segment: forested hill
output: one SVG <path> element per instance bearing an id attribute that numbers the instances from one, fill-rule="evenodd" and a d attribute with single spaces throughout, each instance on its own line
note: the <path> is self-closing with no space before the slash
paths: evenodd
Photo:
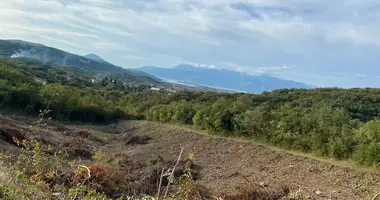
<path id="1" fill-rule="evenodd" d="M 47 64 L 53 66 L 61 66 L 74 67 L 80 69 L 84 73 L 91 75 L 97 75 L 107 73 L 118 74 L 122 76 L 130 82 L 134 82 L 140 84 L 154 84 L 159 82 L 160 80 L 150 75 L 144 74 L 138 71 L 123 68 L 104 61 L 96 60 L 66 52 L 59 49 L 54 48 L 39 44 L 18 40 L 0 40 L 0 56 L 6 57 L 10 57 L 14 58 L 23 57 L 30 58 L 38 60 L 44 64 Z"/>
<path id="2" fill-rule="evenodd" d="M 380 98 L 380 89 L 345 89 L 331 88 L 309 89 L 285 89 L 255 94 L 200 92 L 187 91 L 170 93 L 123 87 L 113 80 L 105 79 L 95 84 L 90 84 L 79 77 L 77 81 L 62 79 L 66 76 L 64 71 L 38 64 L 26 67 L 14 61 L 2 60 L 0 64 L 0 107 L 24 112 L 34 115 L 38 115 L 40 111 L 49 110 L 47 116 L 60 120 L 65 120 L 98 123 L 105 123 L 115 120 L 129 118 L 152 120 L 161 122 L 191 125 L 195 128 L 204 130 L 211 134 L 251 138 L 287 149 L 297 150 L 338 159 L 351 159 L 361 164 L 368 165 L 376 164 L 380 162 Z M 50 77 L 46 84 L 41 83 L 40 77 Z"/>

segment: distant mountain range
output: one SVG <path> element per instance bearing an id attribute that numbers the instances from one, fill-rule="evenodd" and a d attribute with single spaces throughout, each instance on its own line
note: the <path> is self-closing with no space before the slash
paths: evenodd
<path id="1" fill-rule="evenodd" d="M 45 64 L 71 67 L 75 67 L 80 69 L 84 71 L 89 74 L 95 75 L 102 74 L 107 74 L 111 75 L 115 74 L 120 77 L 126 79 L 130 82 L 138 84 L 156 84 L 160 82 L 159 79 L 147 74 L 140 71 L 130 69 L 126 69 L 119 66 L 114 65 L 104 60 L 95 54 L 91 54 L 84 56 L 77 55 L 63 51 L 62 50 L 50 47 L 40 44 L 34 43 L 18 40 L 0 40 L 0 56 L 7 57 L 15 58 L 20 57 L 32 58 L 40 61 Z"/>
<path id="2" fill-rule="evenodd" d="M 285 80 L 273 77 L 262 75 L 257 76 L 239 72 L 223 69 L 215 69 L 199 67 L 184 64 L 176 66 L 173 68 L 163 68 L 152 66 L 147 66 L 136 69 L 126 69 L 112 64 L 103 59 L 99 56 L 95 54 L 90 54 L 83 56 L 73 54 L 65 51 L 40 44 L 17 40 L 0 40 L 0 56 L 15 58 L 20 57 L 33 58 L 45 64 L 78 68 L 84 71 L 87 75 L 96 76 L 100 74 L 105 75 L 111 75 L 126 80 L 130 83 L 143 84 L 163 84 L 163 80 L 175 84 L 181 83 L 192 87 L 207 88 L 207 87 L 219 89 L 219 91 L 232 91 L 256 93 L 284 88 L 311 88 L 309 85 L 291 80 Z"/>
<path id="3" fill-rule="evenodd" d="M 252 75 L 235 71 L 223 69 L 213 69 L 183 64 L 173 67 L 175 68 L 163 68 L 152 66 L 147 66 L 137 69 L 168 81 L 174 81 L 199 85 L 236 91 L 255 93 L 260 93 L 264 91 L 270 91 L 283 88 L 312 88 L 309 85 L 291 80 L 284 80 L 282 79 L 264 75 Z"/>

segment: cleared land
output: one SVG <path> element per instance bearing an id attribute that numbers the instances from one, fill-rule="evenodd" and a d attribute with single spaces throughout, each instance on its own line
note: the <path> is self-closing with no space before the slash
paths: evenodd
<path id="1" fill-rule="evenodd" d="M 232 195 L 238 193 L 241 186 L 256 185 L 268 190 L 278 191 L 285 186 L 289 188 L 291 194 L 307 196 L 311 199 L 371 199 L 380 189 L 380 174 L 373 171 L 368 172 L 316 160 L 302 156 L 298 156 L 287 152 L 270 148 L 250 142 L 234 139 L 208 136 L 186 128 L 176 126 L 144 121 L 124 121 L 106 126 L 90 125 L 66 125 L 52 121 L 40 128 L 32 129 L 28 126 L 36 120 L 21 117 L 0 115 L 0 149 L 9 153 L 17 153 L 20 149 L 13 144 L 12 137 L 16 137 L 29 139 L 36 138 L 47 144 L 70 146 L 72 157 L 79 157 L 86 162 L 90 162 L 95 152 L 101 149 L 104 153 L 107 163 L 117 161 L 125 165 L 121 174 L 134 174 L 128 178 L 135 179 L 148 176 L 151 190 L 156 189 L 157 177 L 151 175 L 159 172 L 162 167 L 172 167 L 178 157 L 180 150 L 184 148 L 183 160 L 191 153 L 194 154 L 195 160 L 193 169 L 196 182 L 221 195 Z M 147 188 L 143 189 L 148 193 L 155 193 Z M 159 162 L 165 163 L 159 166 L 155 164 Z"/>

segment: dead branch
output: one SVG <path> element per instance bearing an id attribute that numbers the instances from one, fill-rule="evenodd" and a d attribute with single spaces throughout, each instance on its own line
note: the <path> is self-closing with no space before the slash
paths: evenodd
<path id="1" fill-rule="evenodd" d="M 180 152 L 179 156 L 176 163 L 173 168 L 171 173 L 169 177 L 169 181 L 167 187 L 165 191 L 164 200 L 167 196 L 167 195 L 170 185 L 171 182 L 174 178 L 174 172 L 176 168 L 179 163 L 180 159 L 181 159 L 182 155 L 184 149 L 182 148 Z"/>
<path id="2" fill-rule="evenodd" d="M 161 172 L 159 183 L 157 196 L 157 200 L 159 200 L 160 196 L 160 194 L 162 183 L 164 172 L 164 167 Z"/>
<path id="3" fill-rule="evenodd" d="M 376 194 L 372 199 L 372 200 L 376 200 L 378 196 L 379 198 L 380 194 L 380 193 Z"/>

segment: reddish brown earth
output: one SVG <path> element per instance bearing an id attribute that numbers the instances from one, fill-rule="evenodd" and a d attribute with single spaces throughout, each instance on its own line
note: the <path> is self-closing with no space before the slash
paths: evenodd
<path id="1" fill-rule="evenodd" d="M 73 146 L 77 150 L 73 152 L 74 156 L 80 156 L 84 159 L 91 159 L 91 155 L 98 149 L 102 149 L 110 157 L 116 157 L 120 155 L 127 155 L 139 162 L 146 163 L 158 158 L 175 163 L 180 151 L 184 148 L 183 159 L 185 159 L 191 152 L 194 156 L 197 167 L 197 183 L 213 190 L 218 194 L 233 194 L 238 192 L 239 187 L 257 184 L 266 189 L 287 187 L 291 188 L 291 195 L 302 195 L 311 199 L 371 199 L 376 193 L 380 192 L 380 174 L 373 171 L 367 172 L 360 170 L 336 165 L 332 162 L 325 162 L 275 149 L 254 143 L 237 139 L 213 137 L 198 133 L 187 128 L 144 121 L 125 121 L 105 126 L 91 125 L 66 125 L 56 122 L 49 122 L 46 126 L 32 130 L 29 125 L 34 123 L 31 119 L 0 115 L 0 150 L 12 152 L 19 148 L 13 141 L 8 139 L 10 134 L 21 138 L 38 138 L 48 143 L 56 145 L 64 144 Z"/>

